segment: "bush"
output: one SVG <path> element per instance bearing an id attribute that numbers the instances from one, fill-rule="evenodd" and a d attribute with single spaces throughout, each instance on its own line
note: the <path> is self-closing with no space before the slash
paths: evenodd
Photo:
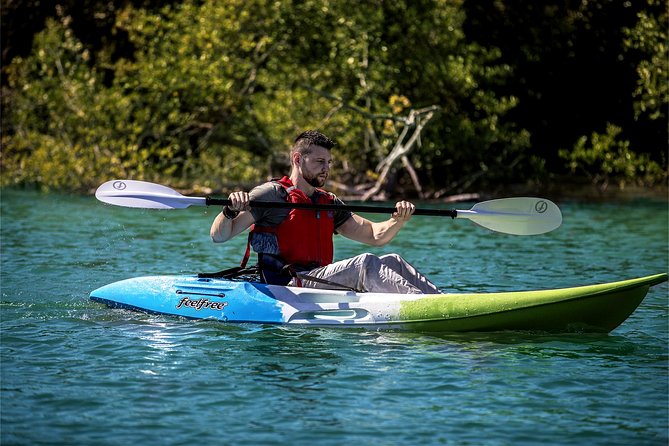
<path id="1" fill-rule="evenodd" d="M 588 176 L 594 184 L 603 190 L 614 180 L 621 189 L 629 184 L 643 186 L 651 186 L 661 182 L 666 178 L 662 168 L 647 155 L 636 153 L 630 149 L 630 141 L 618 139 L 622 129 L 608 122 L 605 134 L 593 132 L 590 137 L 584 136 L 577 141 L 572 150 L 560 150 L 560 156 L 568 161 L 568 166 L 573 173 L 581 172 Z"/>

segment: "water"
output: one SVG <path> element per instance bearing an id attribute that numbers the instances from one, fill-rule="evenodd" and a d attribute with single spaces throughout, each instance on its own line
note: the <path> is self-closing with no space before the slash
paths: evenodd
<path id="1" fill-rule="evenodd" d="M 623 325 L 608 335 L 517 333 L 430 335 L 355 330 L 305 329 L 190 321 L 112 309 L 88 300 L 88 292 L 103 284 L 138 275 L 213 271 L 237 264 L 245 247 L 245 236 L 221 246 L 210 243 L 207 229 L 217 209 L 196 208 L 177 211 L 146 211 L 101 205 L 92 198 L 3 190 L 1 206 L 1 441 L 2 445 L 263 444 L 495 445 L 576 444 L 599 445 L 666 445 L 668 441 L 668 284 L 654 287 L 639 308 Z M 440 286 L 453 291 L 488 291 L 564 287 L 629 278 L 668 271 L 667 204 L 647 201 L 609 204 L 560 203 L 566 221 L 558 231 L 540 237 L 516 237 L 490 233 L 466 221 L 432 217 L 415 217 L 391 245 L 371 252 L 400 252 Z M 337 258 L 359 254 L 363 247 L 345 240 L 336 240 Z"/>

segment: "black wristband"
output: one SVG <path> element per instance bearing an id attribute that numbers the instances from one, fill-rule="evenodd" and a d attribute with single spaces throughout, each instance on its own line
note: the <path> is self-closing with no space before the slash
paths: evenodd
<path id="1" fill-rule="evenodd" d="M 234 219 L 239 213 L 239 211 L 235 211 L 231 209 L 227 206 L 224 206 L 223 211 L 222 210 L 224 217 L 231 220 Z"/>

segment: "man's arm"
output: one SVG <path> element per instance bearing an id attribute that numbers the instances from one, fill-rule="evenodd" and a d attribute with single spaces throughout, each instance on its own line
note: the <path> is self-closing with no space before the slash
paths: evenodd
<path id="1" fill-rule="evenodd" d="M 398 233 L 403 226 L 411 217 L 415 209 L 414 204 L 404 201 L 396 203 L 397 210 L 388 221 L 380 222 L 374 222 L 352 213 L 350 218 L 336 229 L 338 233 L 350 239 L 373 246 L 382 246 L 390 242 Z"/>
<path id="2" fill-rule="evenodd" d="M 249 204 L 250 198 L 248 193 L 244 192 L 234 192 L 228 197 L 231 201 L 228 212 L 240 212 L 233 219 L 227 218 L 223 211 L 218 214 L 211 226 L 210 233 L 212 240 L 216 243 L 220 243 L 225 242 L 242 232 L 251 226 L 255 221 L 253 214 L 249 210 Z"/>
<path id="3" fill-rule="evenodd" d="M 213 223 L 210 232 L 211 237 L 214 243 L 222 243 L 234 237 L 248 228 L 254 223 L 253 215 L 247 211 L 242 211 L 233 219 L 226 218 L 222 212 L 218 214 Z"/>

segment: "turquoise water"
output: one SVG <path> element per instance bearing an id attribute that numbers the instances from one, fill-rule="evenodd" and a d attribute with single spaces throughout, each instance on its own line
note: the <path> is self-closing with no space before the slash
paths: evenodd
<path id="1" fill-rule="evenodd" d="M 124 445 L 263 444 L 486 445 L 664 445 L 668 444 L 668 284 L 654 287 L 639 308 L 623 325 L 608 335 L 517 333 L 430 335 L 244 325 L 189 321 L 107 308 L 88 300 L 89 291 L 106 283 L 138 275 L 212 271 L 236 265 L 245 247 L 245 236 L 221 246 L 209 242 L 208 229 L 217 209 L 195 208 L 177 211 L 149 211 L 101 205 L 92 198 L 3 190 L 1 204 L 1 445 Z M 560 203 L 565 221 L 559 230 L 539 237 L 516 237 L 491 233 L 466 221 L 416 216 L 393 243 L 382 249 L 365 249 L 376 253 L 399 252 L 446 290 L 458 291 L 489 291 L 549 288 L 606 282 L 668 271 L 668 204 L 646 201 L 609 204 Z M 337 258 L 358 254 L 364 248 L 344 240 L 336 240 Z"/>

